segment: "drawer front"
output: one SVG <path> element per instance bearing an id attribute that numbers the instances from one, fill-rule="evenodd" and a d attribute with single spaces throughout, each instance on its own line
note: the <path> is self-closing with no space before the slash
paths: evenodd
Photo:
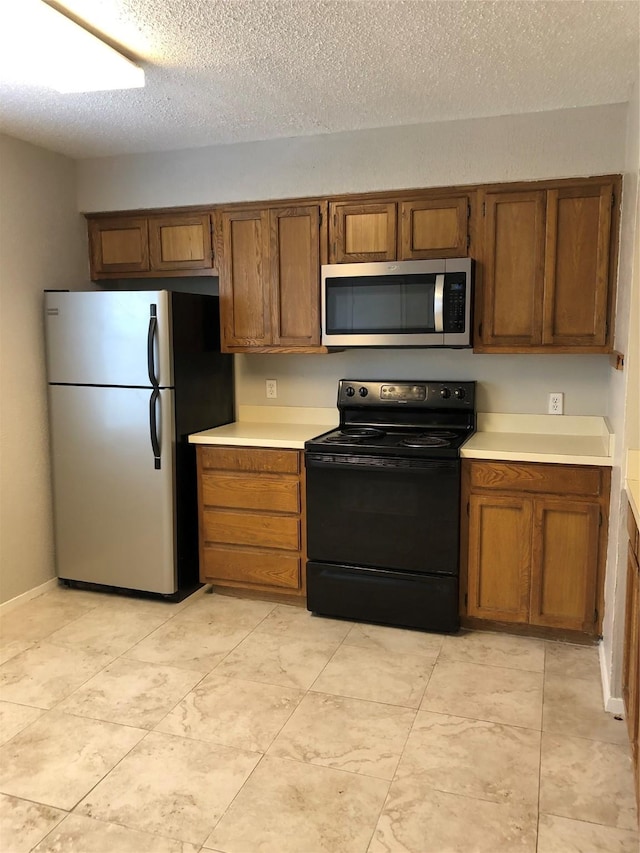
<path id="1" fill-rule="evenodd" d="M 200 454 L 202 469 L 211 469 L 297 474 L 300 470 L 300 453 L 294 450 L 259 449 L 240 447 L 220 447 L 202 446 L 198 448 Z"/>
<path id="2" fill-rule="evenodd" d="M 220 546 L 206 546 L 203 555 L 205 580 L 232 581 L 236 583 L 278 587 L 289 589 L 300 589 L 301 559 L 296 555 L 237 549 L 226 549 Z"/>
<path id="3" fill-rule="evenodd" d="M 227 473 L 215 471 L 205 471 L 202 475 L 202 499 L 204 507 L 219 507 L 294 513 L 300 513 L 300 484 L 297 477 L 284 477 L 265 474 L 257 476 L 253 473 Z"/>
<path id="4" fill-rule="evenodd" d="M 204 537 L 205 543 L 221 543 L 298 551 L 301 545 L 299 518 L 282 515 L 270 515 L 228 510 L 209 509 L 203 512 Z"/>
<path id="5" fill-rule="evenodd" d="M 470 481 L 472 489 L 496 489 L 494 490 L 569 495 L 578 495 L 588 497 L 598 497 L 602 491 L 602 478 L 600 469 L 596 467 L 579 467 L 567 465 L 552 465 L 537 463 L 508 463 L 470 463 Z"/>

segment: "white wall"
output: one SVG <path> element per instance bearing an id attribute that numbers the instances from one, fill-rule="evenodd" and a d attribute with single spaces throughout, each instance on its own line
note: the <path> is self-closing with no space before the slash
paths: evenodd
<path id="1" fill-rule="evenodd" d="M 624 168 L 626 105 L 596 107 L 437 123 L 148 154 L 81 160 L 78 164 L 78 208 L 84 212 L 241 201 L 369 191 L 409 187 L 433 187 L 469 183 L 524 180 L 612 173 Z"/>
<path id="2" fill-rule="evenodd" d="M 639 408 L 640 386 L 640 232 L 640 85 L 637 79 L 630 103 L 626 142 L 623 201 L 620 242 L 618 295 L 616 311 L 615 348 L 625 355 L 624 372 L 611 370 L 608 380 L 608 403 L 609 417 L 617 437 L 613 467 L 605 596 L 605 618 L 603 626 L 603 677 L 605 692 L 617 697 L 621 696 L 621 680 L 627 552 L 625 477 L 627 450 L 640 448 L 640 413 Z"/>
<path id="3" fill-rule="evenodd" d="M 0 398 L 2 402 L 0 417 L 0 602 L 6 601 L 43 583 L 54 575 L 48 435 L 42 313 L 42 291 L 46 288 L 75 288 L 89 286 L 85 220 L 77 212 L 75 163 L 66 158 L 0 134 Z"/>

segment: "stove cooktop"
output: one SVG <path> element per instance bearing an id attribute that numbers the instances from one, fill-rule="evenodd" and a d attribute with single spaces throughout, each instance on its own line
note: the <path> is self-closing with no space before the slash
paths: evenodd
<path id="1" fill-rule="evenodd" d="M 458 458 L 460 445 L 475 431 L 475 382 L 462 382 L 340 380 L 338 391 L 339 427 L 306 442 L 306 451 L 325 454 L 378 455 L 429 458 Z"/>

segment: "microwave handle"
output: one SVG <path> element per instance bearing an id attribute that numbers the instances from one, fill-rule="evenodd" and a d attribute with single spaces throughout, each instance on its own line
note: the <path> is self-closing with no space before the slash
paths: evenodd
<path id="1" fill-rule="evenodd" d="M 436 333 L 444 333 L 444 288 L 445 274 L 438 274 L 436 277 L 434 292 L 434 324 Z"/>

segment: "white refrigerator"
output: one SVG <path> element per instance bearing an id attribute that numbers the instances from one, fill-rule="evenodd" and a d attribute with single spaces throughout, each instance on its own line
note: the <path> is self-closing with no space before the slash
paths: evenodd
<path id="1" fill-rule="evenodd" d="M 127 291 L 73 292 L 49 291 L 45 293 L 45 320 L 57 575 L 75 585 L 87 584 L 180 597 L 198 587 L 197 485 L 194 447 L 187 442 L 188 434 L 233 421 L 232 356 L 220 353 L 218 297 L 162 291 Z"/>

